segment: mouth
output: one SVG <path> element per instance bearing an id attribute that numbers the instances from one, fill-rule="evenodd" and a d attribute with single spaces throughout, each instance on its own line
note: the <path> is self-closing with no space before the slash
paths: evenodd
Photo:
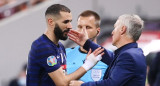
<path id="1" fill-rule="evenodd" d="M 64 32 L 65 35 L 68 35 L 69 32 Z"/>
<path id="2" fill-rule="evenodd" d="M 68 29 L 63 32 L 66 34 L 68 34 L 70 30 L 71 29 Z"/>

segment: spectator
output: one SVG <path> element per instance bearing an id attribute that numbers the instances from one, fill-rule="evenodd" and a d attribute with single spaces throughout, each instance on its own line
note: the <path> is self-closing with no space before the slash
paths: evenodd
<path id="1" fill-rule="evenodd" d="M 22 69 L 22 70 L 18 76 L 18 77 L 10 81 L 9 86 L 26 86 L 26 72 L 27 64 L 25 64 Z"/>
<path id="2" fill-rule="evenodd" d="M 32 6 L 40 3 L 46 0 L 30 0 L 30 3 Z"/>
<path id="3" fill-rule="evenodd" d="M 160 61 L 159 63 L 160 59 L 160 52 L 158 52 L 156 56 L 153 60 L 151 64 L 150 69 L 148 75 L 148 81 L 150 85 L 151 86 L 160 86 Z"/>

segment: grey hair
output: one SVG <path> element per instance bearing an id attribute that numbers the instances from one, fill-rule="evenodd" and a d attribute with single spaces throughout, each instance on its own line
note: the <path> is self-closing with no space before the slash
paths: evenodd
<path id="1" fill-rule="evenodd" d="M 133 13 L 133 15 L 129 14 L 123 14 L 125 15 L 121 15 L 118 19 L 121 23 L 123 25 L 127 27 L 127 35 L 136 42 L 139 38 L 142 32 L 143 27 L 144 23 L 144 22 L 138 15 L 134 15 Z"/>

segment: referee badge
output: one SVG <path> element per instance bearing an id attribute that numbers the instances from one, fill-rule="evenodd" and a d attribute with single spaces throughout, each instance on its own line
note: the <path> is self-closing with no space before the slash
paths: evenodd
<path id="1" fill-rule="evenodd" d="M 47 63 L 49 66 L 53 66 L 57 64 L 57 60 L 55 56 L 49 56 L 47 59 Z"/>

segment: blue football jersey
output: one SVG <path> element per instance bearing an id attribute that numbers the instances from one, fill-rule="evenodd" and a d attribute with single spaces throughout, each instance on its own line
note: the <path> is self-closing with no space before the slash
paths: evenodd
<path id="1" fill-rule="evenodd" d="M 66 49 L 67 61 L 67 74 L 69 74 L 75 71 L 80 67 L 82 66 L 86 58 L 87 54 L 83 52 L 80 51 L 80 46 L 78 46 L 74 48 L 68 48 Z M 84 75 L 80 78 L 80 80 L 86 82 L 93 81 L 97 81 L 102 80 L 105 72 L 108 66 L 104 63 L 100 61 L 95 65 L 95 66 Z"/>
<path id="2" fill-rule="evenodd" d="M 58 46 L 54 44 L 51 40 L 49 40 L 47 36 L 43 34 L 42 36 L 41 36 L 36 40 L 32 43 L 31 49 L 29 53 L 28 59 L 27 76 L 27 86 L 55 86 L 55 84 L 48 74 L 49 73 L 54 71 L 62 67 L 65 72 L 66 68 L 66 56 L 64 46 L 59 42 Z"/>

